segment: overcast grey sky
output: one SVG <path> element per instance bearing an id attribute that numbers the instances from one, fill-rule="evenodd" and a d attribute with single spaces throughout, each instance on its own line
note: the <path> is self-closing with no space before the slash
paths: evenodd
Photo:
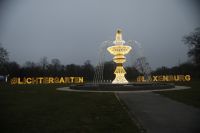
<path id="1" fill-rule="evenodd" d="M 0 41 L 10 54 L 10 60 L 23 64 L 28 60 L 38 62 L 42 56 L 47 56 L 49 60 L 56 58 L 60 59 L 63 64 L 68 64 L 72 63 L 77 64 L 82 64 L 87 60 L 91 60 L 92 64 L 96 64 L 98 59 L 98 48 L 104 40 L 113 40 L 117 28 L 122 28 L 124 40 L 135 40 L 141 43 L 144 53 L 152 67 L 155 68 L 163 66 L 167 66 L 169 67 L 177 65 L 179 61 L 184 62 L 188 60 L 187 55 L 188 47 L 181 41 L 183 36 L 193 31 L 200 24 L 199 9 L 200 5 L 194 0 L 9 0 L 5 0 L 0 3 Z"/>

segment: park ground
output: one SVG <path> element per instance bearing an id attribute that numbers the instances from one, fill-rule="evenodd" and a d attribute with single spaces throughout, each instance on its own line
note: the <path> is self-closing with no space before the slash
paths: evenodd
<path id="1" fill-rule="evenodd" d="M 128 113 L 122 106 L 117 99 L 113 93 L 87 93 L 67 92 L 57 91 L 56 88 L 63 86 L 59 85 L 19 85 L 13 86 L 6 84 L 0 84 L 0 133 L 58 133 L 66 132 L 73 133 L 96 133 L 101 132 L 110 133 L 114 132 L 125 133 L 139 133 L 138 127 L 136 125 L 131 119 Z M 191 86 L 191 89 L 185 90 L 162 92 L 155 92 L 165 96 L 166 96 L 172 99 L 200 109 L 200 84 L 199 80 L 195 80 L 190 82 L 184 83 L 177 83 L 180 85 Z"/>
<path id="2" fill-rule="evenodd" d="M 88 93 L 66 92 L 58 91 L 55 89 L 62 86 L 58 85 L 17 85 L 19 86 L 2 85 L 0 89 L 0 132 L 3 133 L 67 133 L 98 133 L 106 132 L 110 133 L 114 132 L 125 133 L 136 133 L 138 132 L 137 128 L 125 110 L 123 109 L 113 93 Z"/>
<path id="3" fill-rule="evenodd" d="M 156 92 L 162 95 L 170 98 L 177 101 L 184 103 L 188 105 L 193 106 L 197 108 L 200 108 L 200 80 L 198 79 L 199 80 L 194 80 L 190 82 L 183 82 L 175 83 L 176 85 L 185 86 L 190 86 L 191 88 L 192 89 L 182 90 L 167 91 L 163 92 Z"/>

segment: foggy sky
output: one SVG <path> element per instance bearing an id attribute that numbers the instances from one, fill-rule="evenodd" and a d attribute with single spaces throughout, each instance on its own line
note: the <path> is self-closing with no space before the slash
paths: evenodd
<path id="1" fill-rule="evenodd" d="M 40 58 L 46 56 L 50 60 L 53 58 L 59 58 L 63 64 L 82 64 L 87 60 L 91 60 L 92 64 L 96 64 L 98 60 L 98 49 L 102 42 L 108 40 L 114 40 L 114 36 L 117 28 L 121 28 L 123 31 L 123 37 L 125 41 L 130 40 L 135 40 L 141 43 L 144 53 L 153 69 L 163 66 L 171 67 L 188 60 L 187 54 L 188 48 L 181 40 L 183 36 L 193 31 L 193 30 L 200 25 L 199 10 L 200 5 L 194 0 L 9 0 L 0 2 L 0 42 L 9 52 L 11 61 L 16 61 L 22 65 L 27 61 L 39 62 Z"/>

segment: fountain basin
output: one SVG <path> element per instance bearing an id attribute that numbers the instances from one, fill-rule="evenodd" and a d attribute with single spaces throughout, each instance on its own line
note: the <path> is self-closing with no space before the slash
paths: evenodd
<path id="1" fill-rule="evenodd" d="M 151 90 L 158 90 L 167 89 L 171 89 L 175 88 L 175 86 L 174 84 L 166 83 L 137 83 L 133 82 L 135 83 L 119 84 L 103 83 L 96 84 L 92 83 L 88 83 L 79 85 L 72 85 L 71 84 L 70 89 L 77 90 L 95 91 L 134 91 Z"/>

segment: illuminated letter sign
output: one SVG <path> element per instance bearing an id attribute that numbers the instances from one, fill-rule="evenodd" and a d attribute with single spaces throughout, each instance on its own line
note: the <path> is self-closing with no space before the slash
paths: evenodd
<path id="1" fill-rule="evenodd" d="M 77 84 L 82 83 L 84 82 L 83 77 L 26 77 L 22 78 L 18 77 L 14 77 L 12 78 L 11 78 L 10 82 L 12 85 L 17 84 L 55 84 L 53 83 L 60 84 L 75 84 L 73 83 Z"/>
<path id="2" fill-rule="evenodd" d="M 158 82 L 176 82 L 185 81 L 189 81 L 191 80 L 191 76 L 189 75 L 154 75 L 149 77 L 148 76 L 149 80 L 147 81 Z M 138 76 L 137 78 L 137 82 L 147 82 L 144 77 L 145 76 Z"/>

